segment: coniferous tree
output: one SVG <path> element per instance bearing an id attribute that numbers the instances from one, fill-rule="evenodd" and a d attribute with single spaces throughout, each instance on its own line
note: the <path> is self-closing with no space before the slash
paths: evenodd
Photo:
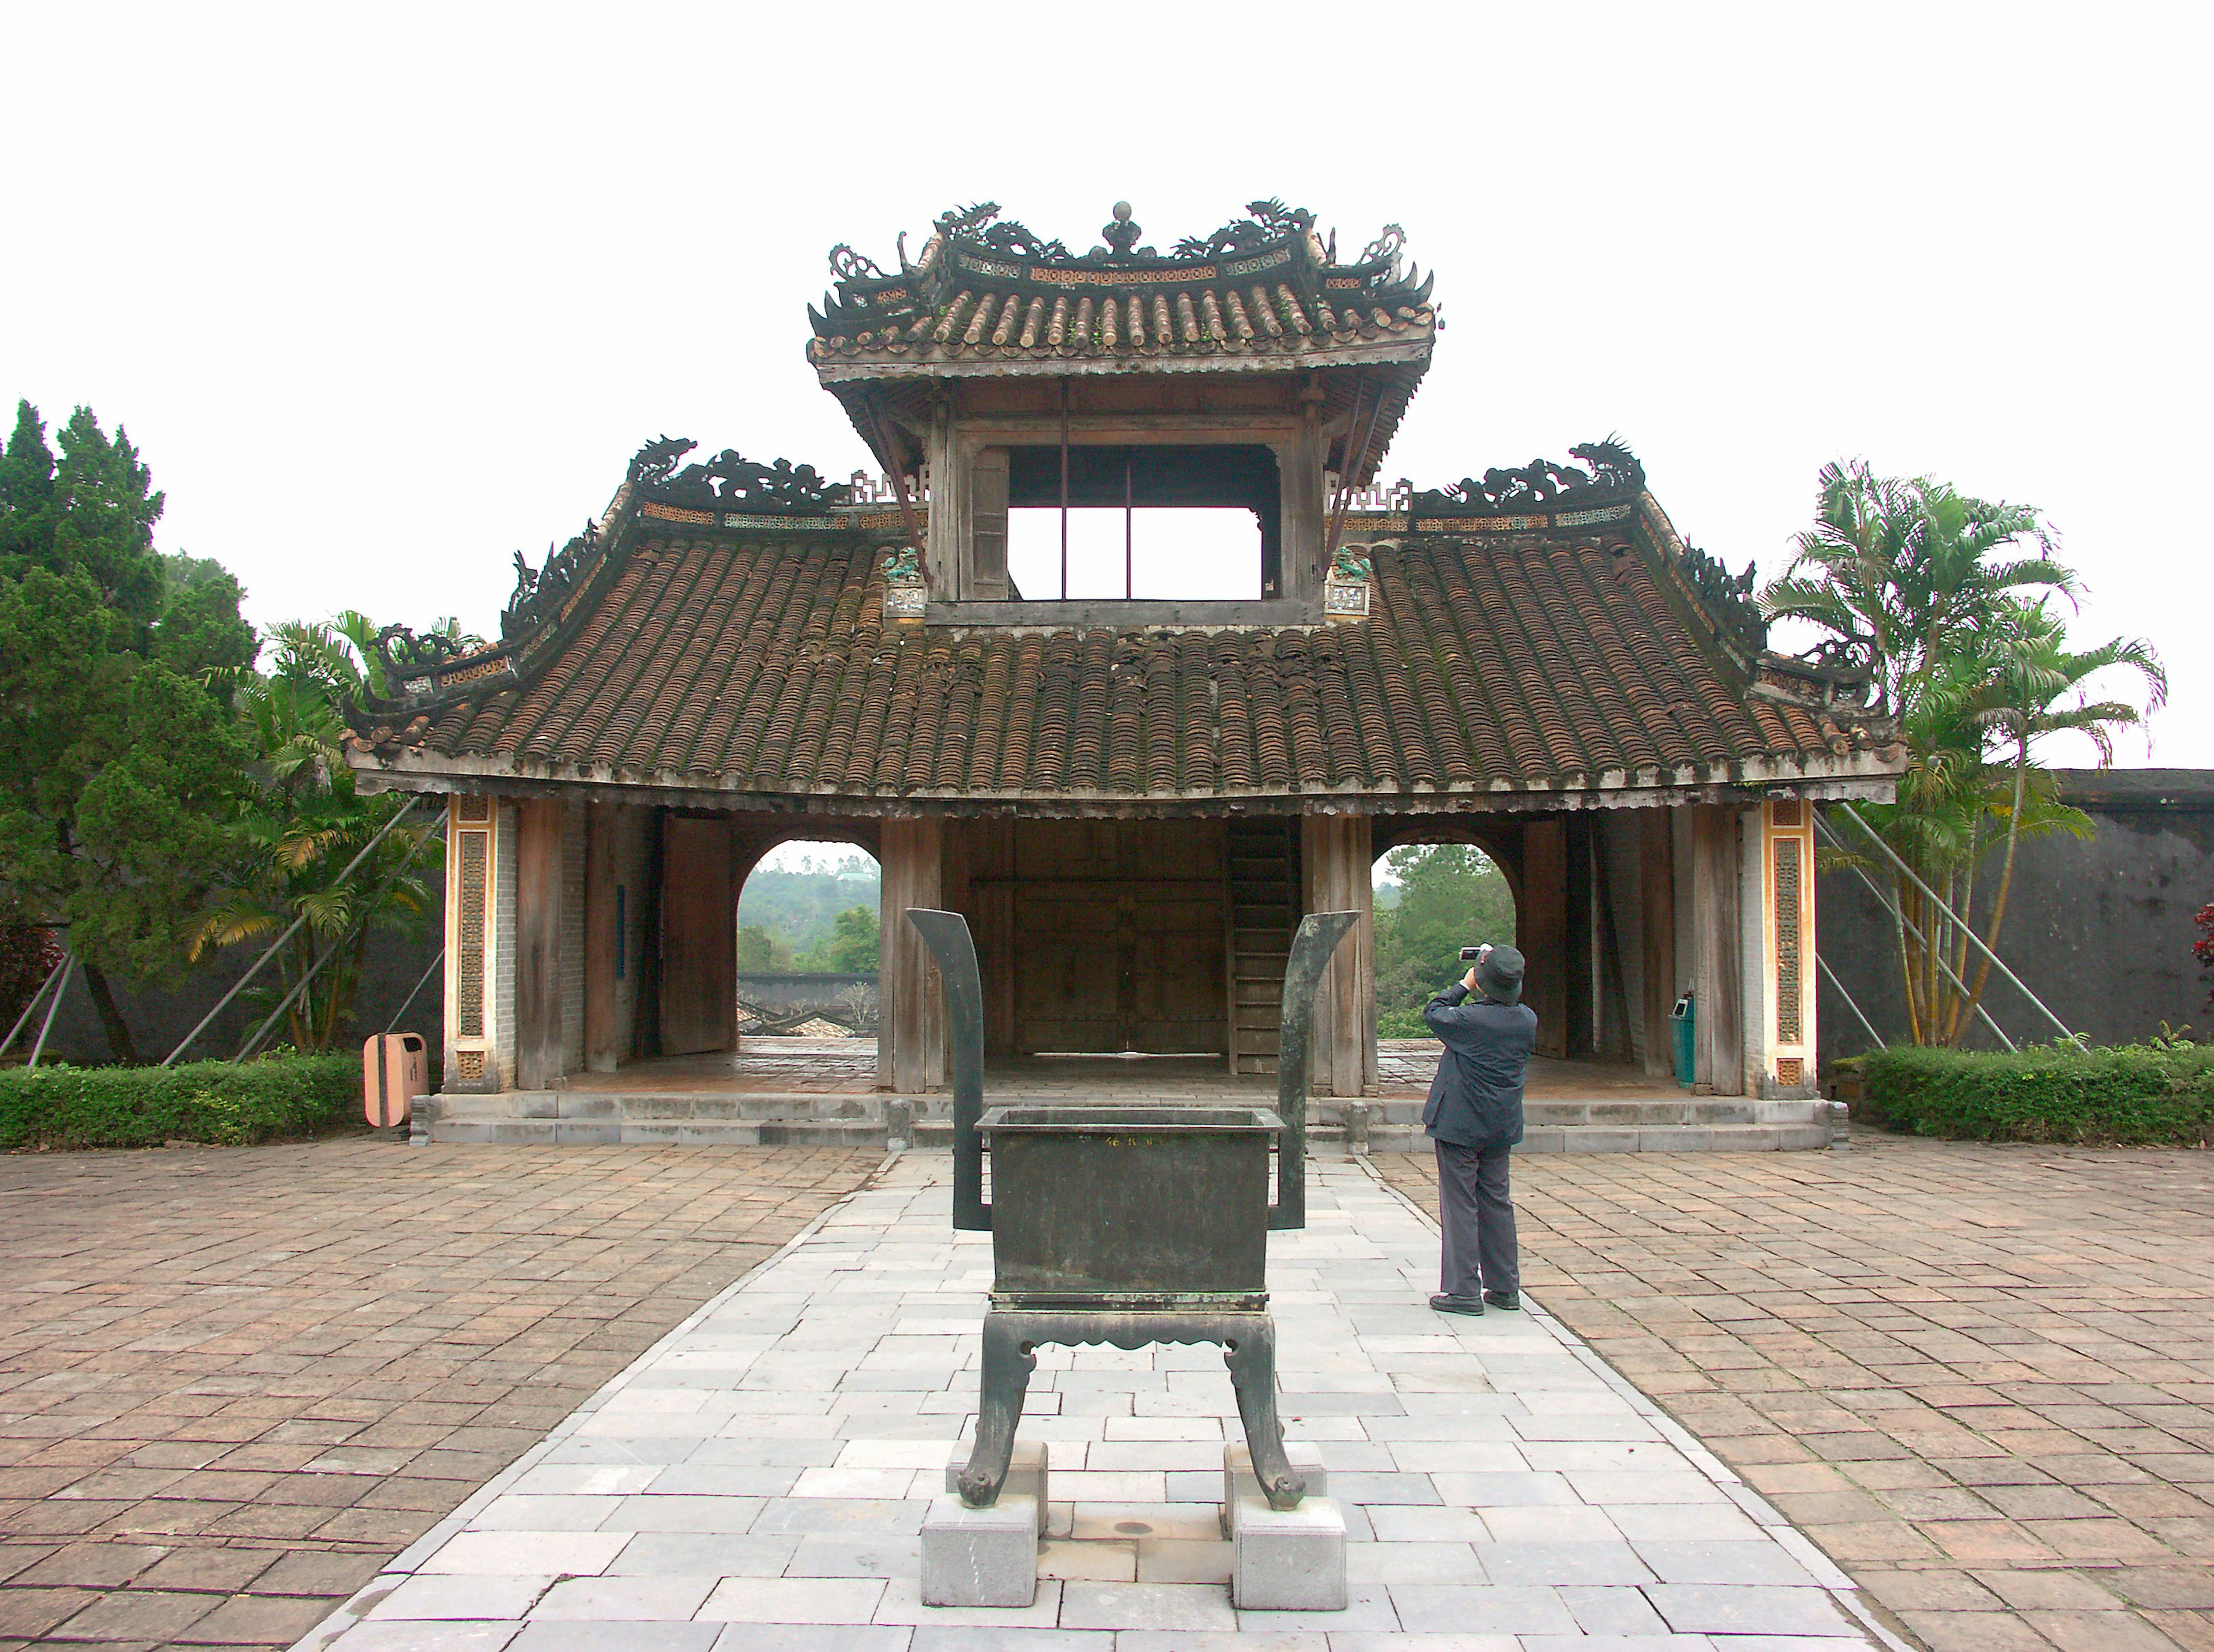
<path id="1" fill-rule="evenodd" d="M 164 982 L 180 971 L 209 887 L 235 850 L 239 804 L 248 788 L 248 747 L 235 728 L 223 670 L 251 661 L 255 638 L 238 614 L 239 587 L 226 575 L 172 577 L 151 541 L 163 502 L 125 431 L 108 439 L 89 409 L 76 409 L 52 450 L 35 409 L 23 402 L 0 460 L 0 918 L 64 926 L 114 1055 L 138 1057 L 107 978 Z"/>

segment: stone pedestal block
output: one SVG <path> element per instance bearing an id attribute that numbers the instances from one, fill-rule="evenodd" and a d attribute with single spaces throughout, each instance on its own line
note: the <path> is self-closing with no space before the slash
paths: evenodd
<path id="1" fill-rule="evenodd" d="M 1046 1531 L 1049 1490 L 1048 1448 L 1044 1442 L 1017 1442 L 1012 1449 L 1009 1471 L 1004 1484 L 1000 1502 L 1012 1495 L 1026 1496 L 1035 1500 L 1038 1533 Z M 958 1448 L 945 1469 L 945 1490 L 957 1495 L 957 1476 L 969 1460 L 966 1448 Z M 1257 1483 L 1248 1470 L 1249 1488 L 1257 1492 Z"/>
<path id="2" fill-rule="evenodd" d="M 1221 1527 L 1226 1536 L 1232 1532 L 1240 1501 L 1248 1497 L 1266 1500 L 1251 1466 L 1250 1448 L 1242 1442 L 1226 1445 Z M 1326 1472 L 1319 1448 L 1312 1443 L 1287 1442 L 1285 1448 L 1290 1467 L 1305 1479 L 1308 1498 L 1326 1495 L 1328 1489 Z"/>
<path id="3" fill-rule="evenodd" d="M 1233 1507 L 1232 1596 L 1234 1606 L 1245 1610 L 1340 1612 L 1348 1606 L 1345 1525 L 1341 1508 L 1333 1498 L 1310 1494 L 1295 1510 L 1276 1511 L 1257 1495 L 1241 1497 Z"/>
<path id="4" fill-rule="evenodd" d="M 923 1603 L 931 1606 L 1026 1607 L 1033 1603 L 1036 1589 L 1040 1508 L 1034 1497 L 1003 1491 L 997 1503 L 989 1509 L 970 1509 L 952 1494 L 934 1499 L 920 1530 L 920 1592 Z"/>

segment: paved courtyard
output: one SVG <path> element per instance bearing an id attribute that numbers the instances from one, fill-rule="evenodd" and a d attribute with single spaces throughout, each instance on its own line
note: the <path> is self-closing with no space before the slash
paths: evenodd
<path id="1" fill-rule="evenodd" d="M 877 1168 L 878 1155 L 824 1150 L 410 1148 L 362 1137 L 266 1148 L 0 1156 L 0 1643 L 286 1645 L 699 1305 L 766 1256 Z"/>
<path id="2" fill-rule="evenodd" d="M 1850 1583 L 1720 1464 L 1541 1314 L 1437 1316 L 1422 1305 L 1437 1264 L 1434 1230 L 1361 1162 L 1320 1162 L 1311 1171 L 1308 1229 L 1270 1237 L 1287 1433 L 1319 1445 L 1349 1528 L 1351 1607 L 1330 1614 L 1236 1612 L 1225 1588 L 1230 1551 L 1215 1529 L 1226 1432 L 1237 1438 L 1234 1401 L 1216 1349 L 1043 1350 L 1022 1433 L 1052 1453 L 1052 1522 L 1034 1606 L 990 1612 L 928 1608 L 919 1600 L 918 1529 L 976 1400 L 976 1329 L 991 1272 L 989 1236 L 949 1230 L 948 1159 L 910 1154 L 804 1239 L 700 1311 L 390 1566 L 306 1645 L 340 1652 L 576 1652 L 612 1647 L 755 1652 L 946 1652 L 957 1649 L 1167 1652 L 1234 1644 L 1279 1652 L 1361 1652 L 1386 1645 L 1438 1652 L 1844 1652 L 1874 1643 L 1850 1614 Z"/>
<path id="3" fill-rule="evenodd" d="M 1515 1161 L 1526 1283 L 1537 1298 L 1759 1490 L 1936 1652 L 2125 1652 L 2214 1649 L 2214 1155 L 2196 1151 L 2091 1150 L 1918 1141 L 1859 1131 L 1849 1153 L 1535 1155 Z M 1428 1156 L 1379 1155 L 1376 1166 L 1414 1198 L 1434 1199 Z"/>

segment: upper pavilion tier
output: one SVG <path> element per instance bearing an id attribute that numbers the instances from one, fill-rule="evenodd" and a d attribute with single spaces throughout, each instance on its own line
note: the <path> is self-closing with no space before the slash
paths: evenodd
<path id="1" fill-rule="evenodd" d="M 1299 375 L 1315 385 L 1325 424 L 1349 417 L 1360 386 L 1347 369 L 1367 369 L 1366 442 L 1351 456 L 1333 449 L 1334 466 L 1367 484 L 1428 363 L 1438 325 L 1430 277 L 1403 265 L 1404 231 L 1388 224 L 1354 261 L 1342 263 L 1311 212 L 1272 200 L 1249 204 L 1249 216 L 1162 253 L 1143 244 L 1128 203 L 1117 203 L 1099 245 L 1079 255 L 1004 217 L 993 202 L 943 213 L 911 263 L 902 235 L 895 272 L 845 245 L 829 258 L 836 291 L 810 309 L 809 357 L 824 385 L 841 399 L 863 437 L 895 468 L 887 426 L 920 424 L 933 381 Z"/>

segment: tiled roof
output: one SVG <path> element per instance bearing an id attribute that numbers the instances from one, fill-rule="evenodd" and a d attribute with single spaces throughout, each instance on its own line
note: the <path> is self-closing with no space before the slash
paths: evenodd
<path id="1" fill-rule="evenodd" d="M 930 364 L 1189 358 L 1190 364 L 1304 366 L 1317 356 L 1398 359 L 1426 357 L 1436 322 L 1428 280 L 1401 270 L 1402 233 L 1392 225 L 1353 263 L 1342 265 L 1316 231 L 1312 213 L 1257 201 L 1251 216 L 1164 256 L 1134 243 L 1140 232 L 1123 205 L 1101 233 L 1115 243 L 1079 256 L 1000 217 L 994 204 L 942 215 L 915 261 L 890 274 L 843 246 L 831 255 L 838 292 L 810 314 L 810 357 L 823 370 L 845 363 L 912 368 Z"/>
<path id="2" fill-rule="evenodd" d="M 1183 806 L 1275 795 L 1361 796 L 1571 790 L 1881 776 L 1896 768 L 1885 728 L 1753 682 L 1643 521 L 1638 539 L 1421 534 L 1373 545 L 1373 596 L 1367 621 L 1313 628 L 1022 631 L 885 624 L 878 545 L 872 536 L 734 534 L 639 520 L 561 625 L 559 642 L 478 679 L 479 698 L 364 730 L 356 762 L 416 774 L 584 780 L 768 796 L 850 798 L 861 812 L 894 800 L 1173 801 Z"/>

